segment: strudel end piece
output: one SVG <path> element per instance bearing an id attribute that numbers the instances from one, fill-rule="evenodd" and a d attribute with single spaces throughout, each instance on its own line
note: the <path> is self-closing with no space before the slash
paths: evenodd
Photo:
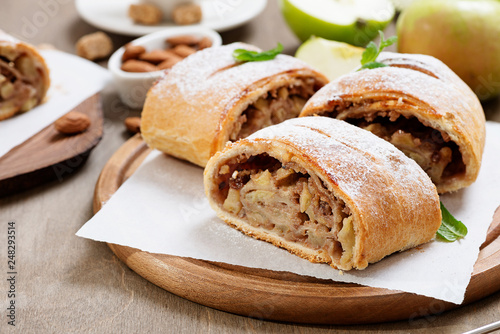
<path id="1" fill-rule="evenodd" d="M 20 112 L 24 112 L 29 110 L 41 103 L 50 85 L 49 70 L 43 58 L 34 47 L 26 43 L 20 41 L 0 30 L 0 120 L 6 119 Z"/>

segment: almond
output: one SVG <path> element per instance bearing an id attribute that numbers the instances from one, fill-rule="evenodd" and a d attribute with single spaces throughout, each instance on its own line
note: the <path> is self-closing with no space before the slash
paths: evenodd
<path id="1" fill-rule="evenodd" d="M 181 35 L 172 37 L 166 39 L 166 43 L 170 44 L 171 46 L 182 45 L 195 45 L 199 43 L 199 38 L 196 37 L 192 35 Z"/>
<path id="2" fill-rule="evenodd" d="M 186 45 L 176 45 L 172 50 L 173 52 L 179 56 L 184 58 L 196 52 L 196 49 Z"/>
<path id="3" fill-rule="evenodd" d="M 212 41 L 209 37 L 205 36 L 199 41 L 198 45 L 198 49 L 201 50 L 212 46 Z"/>
<path id="4" fill-rule="evenodd" d="M 127 117 L 124 122 L 126 127 L 129 132 L 134 133 L 140 133 L 140 128 L 141 118 L 139 117 Z"/>
<path id="5" fill-rule="evenodd" d="M 121 70 L 128 72 L 150 72 L 158 70 L 158 68 L 154 65 L 145 61 L 130 59 L 123 63 L 121 67 Z"/>
<path id="6" fill-rule="evenodd" d="M 141 60 L 156 64 L 160 63 L 172 56 L 174 54 L 172 51 L 168 50 L 153 50 L 153 51 L 142 54 L 139 58 Z"/>
<path id="7" fill-rule="evenodd" d="M 70 112 L 60 118 L 54 123 L 56 130 L 63 134 L 70 134 L 68 135 L 80 133 L 84 131 L 89 127 L 91 122 L 89 117 L 82 113 L 74 111 L 70 111 Z"/>
<path id="8" fill-rule="evenodd" d="M 171 57 L 167 59 L 162 62 L 157 66 L 159 70 L 162 70 L 169 69 L 175 65 L 177 63 L 182 60 L 182 58 L 176 55 L 172 55 Z"/>
<path id="9" fill-rule="evenodd" d="M 122 56 L 122 62 L 124 62 L 130 59 L 138 59 L 140 55 L 146 52 L 146 50 L 143 46 L 128 44 L 126 45 L 125 46 L 125 50 Z"/>

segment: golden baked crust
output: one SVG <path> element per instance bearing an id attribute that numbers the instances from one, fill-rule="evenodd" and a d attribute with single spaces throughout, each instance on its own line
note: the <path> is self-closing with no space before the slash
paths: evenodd
<path id="1" fill-rule="evenodd" d="M 383 53 L 378 60 L 390 66 L 381 68 L 350 73 L 328 84 L 310 99 L 302 111 L 300 117 L 315 115 L 322 115 L 351 121 L 364 115 L 384 116 L 388 118 L 392 115 L 396 118 L 400 115 L 408 119 L 415 118 L 436 135 L 436 143 L 443 141 L 449 142 L 449 146 L 455 143 L 458 147 L 459 153 L 455 155 L 449 166 L 463 163 L 464 167 L 458 168 L 455 173 L 451 172 L 441 178 L 433 178 L 439 193 L 454 191 L 466 187 L 474 182 L 479 172 L 485 140 L 485 119 L 483 110 L 476 96 L 465 83 L 440 61 L 429 56 L 388 53 Z"/>
<path id="2" fill-rule="evenodd" d="M 224 150 L 214 155 L 207 164 L 204 175 L 205 191 L 211 205 L 221 219 L 246 234 L 258 239 L 265 240 L 313 262 L 325 262 L 338 269 L 347 270 L 353 268 L 362 269 L 392 253 L 410 248 L 432 240 L 441 222 L 439 199 L 435 186 L 419 166 L 392 145 L 369 132 L 335 119 L 322 117 L 308 117 L 289 120 L 277 125 L 263 129 L 245 139 L 227 145 Z M 279 210 L 268 209 L 276 214 L 271 225 L 266 228 L 264 218 L 260 227 L 249 219 L 251 212 L 242 207 L 232 212 L 226 204 L 235 176 L 249 170 L 256 170 L 244 185 L 236 184 L 235 188 L 241 187 L 240 194 L 248 183 L 256 181 L 259 174 L 265 169 L 275 172 L 283 167 L 319 181 L 328 196 L 324 201 L 333 199 L 335 203 L 343 203 L 341 226 L 329 225 L 332 232 L 326 240 L 339 240 L 342 244 L 342 255 L 326 251 L 327 247 L 320 248 L 308 247 L 307 241 L 301 242 L 276 232 L 276 227 L 283 223 L 280 215 L 288 210 L 284 205 L 279 205 Z M 354 231 L 354 245 L 349 247 L 340 236 L 343 226 L 351 220 Z M 269 158 L 276 160 L 278 166 L 270 167 Z M 331 220 L 335 220 L 332 209 L 326 216 Z M 342 258 L 348 251 L 353 251 L 350 258 Z M 267 159 L 263 166 L 259 166 L 259 159 Z M 277 191 L 295 185 L 290 183 Z M 304 234 L 310 235 L 311 229 Z"/>
<path id="3" fill-rule="evenodd" d="M 325 77 L 298 59 L 284 55 L 279 55 L 273 60 L 257 62 L 238 63 L 232 58 L 233 49 L 242 48 L 259 51 L 256 47 L 241 43 L 236 43 L 224 46 L 205 49 L 194 54 L 177 64 L 149 90 L 142 114 L 141 128 L 143 137 L 149 146 L 203 167 L 214 153 L 222 149 L 229 140 L 242 113 L 266 93 L 284 86 L 291 87 L 312 84 L 315 91 L 328 82 Z"/>
<path id="4" fill-rule="evenodd" d="M 50 85 L 49 70 L 43 58 L 34 47 L 26 43 L 22 42 L 0 30 L 0 68 L 1 66 L 0 87 L 2 94 L 0 97 L 0 120 L 6 119 L 20 112 L 26 112 L 42 102 Z M 12 93 L 5 93 L 6 88 L 13 88 Z"/>

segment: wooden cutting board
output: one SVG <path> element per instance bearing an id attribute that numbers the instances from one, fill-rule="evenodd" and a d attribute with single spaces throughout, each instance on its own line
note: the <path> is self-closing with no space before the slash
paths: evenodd
<path id="1" fill-rule="evenodd" d="M 148 253 L 133 248 L 112 244 L 108 244 L 112 251 L 129 267 L 144 278 L 162 288 L 189 300 L 217 309 L 241 315 L 262 319 L 302 323 L 327 324 L 358 324 L 384 322 L 406 319 L 414 319 L 433 314 L 437 314 L 460 306 L 454 304 L 415 294 L 319 279 L 288 273 L 257 269 L 166 255 Z M 98 211 L 102 206 L 129 176 L 133 173 L 150 151 L 140 136 L 136 135 L 124 144 L 111 158 L 105 166 L 97 183 L 94 196 L 94 212 Z M 487 239 L 483 245 L 467 290 L 463 305 L 473 302 L 500 290 L 500 210 L 497 209 Z"/>
<path id="2" fill-rule="evenodd" d="M 99 94 L 95 94 L 71 110 L 80 112 L 89 116 L 91 120 L 91 125 L 85 132 L 75 135 L 69 136 L 61 134 L 55 129 L 54 124 L 48 126 L 23 143 L 17 146 L 0 158 L 0 197 L 8 195 L 28 189 L 52 180 L 61 180 L 75 173 L 86 161 L 92 149 L 99 143 L 103 133 L 103 118 Z"/>

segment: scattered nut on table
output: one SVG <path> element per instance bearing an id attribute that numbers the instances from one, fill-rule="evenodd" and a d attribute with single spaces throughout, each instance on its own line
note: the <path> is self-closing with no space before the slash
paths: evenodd
<path id="1" fill-rule="evenodd" d="M 198 23 L 202 20 L 202 10 L 200 5 L 192 3 L 188 4 L 182 4 L 175 7 L 172 13 L 172 18 L 175 23 L 179 25 L 188 25 Z"/>
<path id="2" fill-rule="evenodd" d="M 84 131 L 89 127 L 91 123 L 90 119 L 87 115 L 80 112 L 75 111 L 71 111 L 66 114 L 58 119 L 55 123 L 55 128 L 59 133 L 70 135 L 80 133 Z"/>
<path id="3" fill-rule="evenodd" d="M 113 46 L 111 38 L 103 32 L 97 32 L 83 36 L 77 41 L 76 46 L 77 54 L 80 56 L 89 60 L 94 60 L 104 58 L 110 55 L 111 51 L 112 53 Z"/>
<path id="4" fill-rule="evenodd" d="M 154 25 L 158 24 L 161 20 L 163 15 L 159 8 L 151 4 L 131 4 L 129 7 L 128 15 L 135 23 L 147 25 Z"/>
<path id="5" fill-rule="evenodd" d="M 134 133 L 140 133 L 140 128 L 141 118 L 139 117 L 127 117 L 124 122 L 126 127 L 129 132 Z"/>

